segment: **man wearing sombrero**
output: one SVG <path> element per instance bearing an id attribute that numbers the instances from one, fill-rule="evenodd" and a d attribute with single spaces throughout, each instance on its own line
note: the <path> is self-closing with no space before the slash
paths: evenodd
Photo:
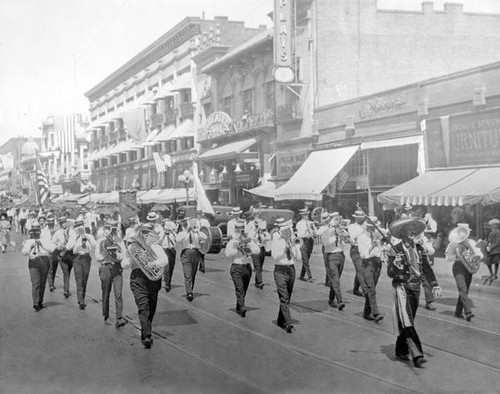
<path id="1" fill-rule="evenodd" d="M 459 295 L 457 302 L 455 313 L 455 318 L 464 319 L 463 312 L 465 310 L 465 319 L 469 322 L 474 316 L 471 310 L 472 302 L 468 296 L 471 282 L 474 271 L 471 272 L 472 264 L 475 262 L 478 268 L 479 260 L 483 258 L 483 255 L 479 248 L 476 247 L 476 243 L 472 240 L 468 238 L 471 231 L 467 223 L 457 223 L 457 227 L 452 230 L 448 236 L 449 244 L 445 252 L 447 260 L 453 262 L 452 271 L 457 287 Z"/>
<path id="2" fill-rule="evenodd" d="M 394 221 L 389 226 L 389 231 L 392 236 L 402 240 L 393 249 L 389 255 L 387 272 L 389 277 L 393 279 L 392 284 L 393 288 L 394 310 L 393 316 L 398 328 L 398 334 L 395 351 L 396 358 L 403 361 L 409 361 L 411 356 L 415 367 L 422 368 L 425 361 L 420 340 L 414 325 L 414 321 L 419 303 L 420 291 L 422 276 L 425 276 L 432 287 L 434 297 L 439 298 L 441 294 L 441 290 L 422 246 L 413 242 L 425 229 L 426 225 L 424 220 L 416 217 L 409 217 Z"/>

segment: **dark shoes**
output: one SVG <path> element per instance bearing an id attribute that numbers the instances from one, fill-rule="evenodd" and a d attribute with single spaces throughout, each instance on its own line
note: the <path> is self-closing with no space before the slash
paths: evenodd
<path id="1" fill-rule="evenodd" d="M 383 319 L 384 317 L 384 316 L 379 314 L 375 315 L 371 315 L 372 314 L 368 315 L 363 315 L 363 318 L 367 320 L 376 322 L 377 323 Z"/>
<path id="2" fill-rule="evenodd" d="M 464 315 L 461 313 L 456 313 L 454 314 L 456 318 L 461 319 L 465 319 Z"/>
<path id="3" fill-rule="evenodd" d="M 409 362 L 410 360 L 409 356 L 408 355 L 404 355 L 403 354 L 399 355 L 396 355 L 396 359 L 399 361 L 405 362 Z"/>
<path id="4" fill-rule="evenodd" d="M 200 266 L 199 269 L 200 272 L 205 273 L 205 267 L 204 266 Z"/>
<path id="5" fill-rule="evenodd" d="M 170 292 L 171 288 L 171 286 L 167 285 L 166 287 L 165 285 L 165 290 L 166 292 Z"/>
<path id="6" fill-rule="evenodd" d="M 104 324 L 106 325 L 110 325 L 112 324 L 109 318 L 105 318 L 104 320 Z"/>
<path id="7" fill-rule="evenodd" d="M 425 309 L 433 311 L 436 310 L 436 306 L 435 308 L 432 303 L 427 303 L 425 307 Z"/>
<path id="8" fill-rule="evenodd" d="M 256 288 L 263 289 L 264 285 L 263 283 L 257 284 L 256 282 L 255 286 Z"/>
<path id="9" fill-rule="evenodd" d="M 370 314 L 371 315 L 363 315 L 363 318 L 370 321 L 374 321 L 374 317 Z"/>
<path id="10" fill-rule="evenodd" d="M 153 342 L 151 337 L 148 337 L 143 340 L 142 341 L 143 344 L 146 349 L 150 349 L 152 345 L 152 341 Z"/>
<path id="11" fill-rule="evenodd" d="M 193 301 L 194 298 L 192 293 L 188 293 L 187 295 L 187 299 L 189 302 Z"/>
<path id="12" fill-rule="evenodd" d="M 345 303 L 342 302 L 338 304 L 338 308 L 340 312 L 341 311 L 345 308 Z"/>
<path id="13" fill-rule="evenodd" d="M 339 307 L 338 306 L 336 302 L 334 301 L 329 301 L 328 303 L 330 307 L 335 308 Z"/>
<path id="14" fill-rule="evenodd" d="M 53 292 L 55 290 L 55 286 L 51 285 L 49 287 L 50 292 Z"/>
<path id="15" fill-rule="evenodd" d="M 80 310 L 84 310 L 86 306 L 86 304 L 85 303 L 81 303 L 80 302 L 79 307 Z"/>
<path id="16" fill-rule="evenodd" d="M 315 282 L 314 281 L 314 280 L 311 276 L 307 281 L 311 283 Z"/>
<path id="17" fill-rule="evenodd" d="M 287 333 L 292 333 L 294 330 L 294 326 L 291 324 L 290 324 L 286 326 L 286 329 Z"/>
<path id="18" fill-rule="evenodd" d="M 298 280 L 304 281 L 308 281 L 303 277 L 299 277 Z"/>
<path id="19" fill-rule="evenodd" d="M 357 290 L 353 290 L 353 294 L 357 296 L 361 296 L 362 298 L 363 294 L 361 291 Z"/>
<path id="20" fill-rule="evenodd" d="M 65 291 L 64 293 L 64 297 L 67 298 L 72 294 L 68 291 Z"/>
<path id="21" fill-rule="evenodd" d="M 475 315 L 471 312 L 470 312 L 466 314 L 465 318 L 467 321 L 471 321 L 471 320 Z"/>
<path id="22" fill-rule="evenodd" d="M 417 357 L 413 360 L 414 366 L 414 367 L 419 368 L 424 368 L 423 364 L 424 364 L 427 360 L 422 357 Z"/>
<path id="23" fill-rule="evenodd" d="M 243 307 L 242 309 L 241 307 L 239 314 L 240 314 L 242 318 L 246 317 L 246 315 L 247 311 L 245 307 Z"/>
<path id="24" fill-rule="evenodd" d="M 117 329 L 124 326 L 125 324 L 126 326 L 127 321 L 125 319 L 121 318 L 119 318 L 116 322 L 115 326 Z"/>
<path id="25" fill-rule="evenodd" d="M 37 304 L 33 306 L 33 308 L 35 311 L 36 312 L 40 311 L 41 309 L 39 305 Z"/>

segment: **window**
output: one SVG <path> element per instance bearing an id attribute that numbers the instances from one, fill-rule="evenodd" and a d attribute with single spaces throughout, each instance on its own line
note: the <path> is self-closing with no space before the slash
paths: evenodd
<path id="1" fill-rule="evenodd" d="M 131 151 L 130 156 L 130 161 L 136 161 L 137 159 L 137 151 L 133 150 L 135 151 Z"/>
<path id="2" fill-rule="evenodd" d="M 115 130 L 115 122 L 113 121 L 109 123 L 110 132 L 114 132 Z"/>
<path id="3" fill-rule="evenodd" d="M 224 112 L 230 116 L 232 116 L 232 96 L 229 96 L 222 99 L 222 111 Z"/>
<path id="4" fill-rule="evenodd" d="M 346 171 L 350 177 L 366 175 L 367 173 L 367 162 L 366 155 L 364 151 L 357 151 L 351 159 L 346 166 Z"/>
<path id="5" fill-rule="evenodd" d="M 252 95 L 253 89 L 249 89 L 242 92 L 243 98 L 243 112 L 252 113 L 253 111 L 253 93 Z"/>
<path id="6" fill-rule="evenodd" d="M 194 137 L 188 137 L 186 140 L 186 149 L 189 149 L 193 147 L 194 145 Z"/>
<path id="7" fill-rule="evenodd" d="M 273 82 L 269 82 L 265 84 L 265 92 L 266 96 L 265 101 L 266 99 L 266 108 L 271 109 L 275 108 L 275 83 Z"/>
<path id="8" fill-rule="evenodd" d="M 182 92 L 182 102 L 185 103 L 191 103 L 191 89 L 183 89 Z"/>
<path id="9" fill-rule="evenodd" d="M 54 139 L 54 135 L 52 132 L 50 135 L 50 147 L 54 147 L 55 143 Z"/>

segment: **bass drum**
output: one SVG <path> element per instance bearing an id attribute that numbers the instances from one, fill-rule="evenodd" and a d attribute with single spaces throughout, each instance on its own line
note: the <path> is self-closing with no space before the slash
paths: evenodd
<path id="1" fill-rule="evenodd" d="M 200 246 L 200 252 L 203 254 L 218 254 L 222 250 L 223 246 L 223 236 L 222 232 L 220 228 L 216 226 L 210 227 L 203 227 L 199 230 L 207 236 L 207 240 L 203 242 Z"/>

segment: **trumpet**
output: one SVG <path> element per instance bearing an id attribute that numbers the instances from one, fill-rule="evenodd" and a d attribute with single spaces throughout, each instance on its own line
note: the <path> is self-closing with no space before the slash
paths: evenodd
<path id="1" fill-rule="evenodd" d="M 30 254 L 32 254 L 36 256 L 42 246 L 40 241 L 38 240 L 37 239 L 31 247 L 30 250 Z"/>
<path id="2" fill-rule="evenodd" d="M 251 240 L 250 238 L 243 238 L 238 241 L 240 242 L 236 242 L 235 245 L 238 251 L 239 252 L 245 257 L 250 257 L 252 253 L 248 245 Z"/>

